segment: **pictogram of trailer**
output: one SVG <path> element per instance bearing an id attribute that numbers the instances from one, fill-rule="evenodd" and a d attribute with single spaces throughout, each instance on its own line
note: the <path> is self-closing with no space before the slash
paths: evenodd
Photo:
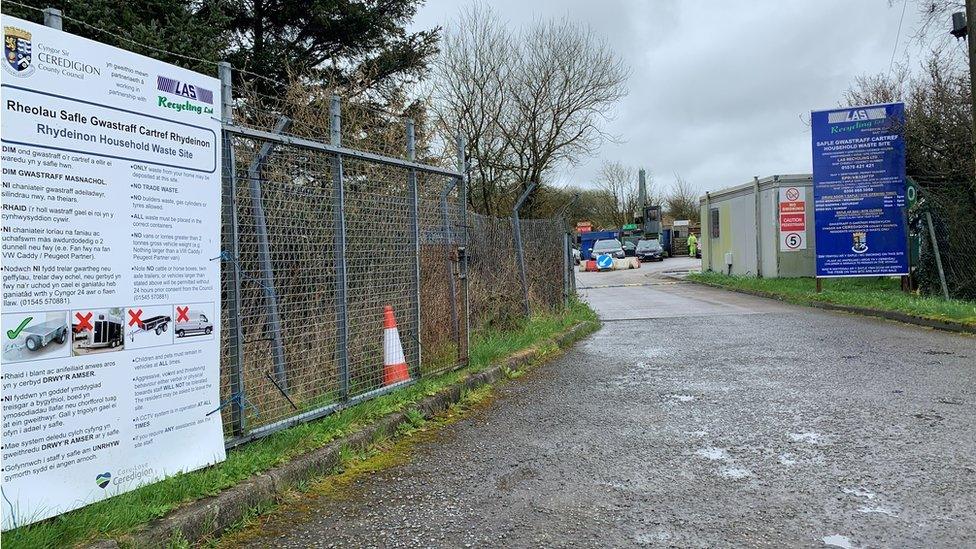
<path id="1" fill-rule="evenodd" d="M 168 330 L 168 325 L 172 320 L 170 316 L 166 315 L 158 315 L 147 319 L 138 321 L 136 329 L 129 332 L 130 340 L 134 340 L 134 335 L 139 333 L 153 331 L 156 335 L 160 335 Z"/>
<path id="2" fill-rule="evenodd" d="M 23 331 L 25 335 L 24 343 L 9 345 L 7 349 L 19 349 L 25 347 L 31 351 L 37 351 L 46 346 L 53 340 L 62 345 L 67 339 L 68 330 L 67 323 L 63 320 L 52 320 L 26 327 Z"/>
<path id="3" fill-rule="evenodd" d="M 123 325 L 121 319 L 110 316 L 106 319 L 106 315 L 99 315 L 97 319 L 91 322 L 92 328 L 78 331 L 73 338 L 78 342 L 78 348 L 87 349 L 101 348 L 105 347 L 114 348 L 124 343 L 124 334 Z"/>

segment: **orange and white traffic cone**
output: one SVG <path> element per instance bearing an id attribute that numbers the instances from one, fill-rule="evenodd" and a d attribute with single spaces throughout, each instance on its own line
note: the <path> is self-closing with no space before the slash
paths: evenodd
<path id="1" fill-rule="evenodd" d="M 392 306 L 386 305 L 384 309 L 384 385 L 387 386 L 411 379 L 398 332 L 397 325 Z"/>

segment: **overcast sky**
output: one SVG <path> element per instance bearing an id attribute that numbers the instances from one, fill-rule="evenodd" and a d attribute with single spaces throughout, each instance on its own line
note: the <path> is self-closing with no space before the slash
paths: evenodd
<path id="1" fill-rule="evenodd" d="M 491 0 L 490 4 L 501 17 L 518 26 L 539 17 L 568 16 L 588 24 L 607 39 L 632 67 L 628 96 L 618 104 L 609 128 L 623 142 L 605 144 L 597 156 L 574 168 L 561 170 L 559 182 L 585 185 L 594 179 L 604 158 L 650 170 L 658 188 L 670 186 L 675 171 L 702 192 L 740 184 L 759 176 L 811 172 L 810 132 L 804 121 L 812 110 L 835 107 L 857 74 L 886 72 L 894 49 L 903 2 L 889 6 L 888 0 L 729 0 L 717 1 L 695 0 Z M 449 24 L 462 4 L 455 0 L 427 0 L 414 22 L 417 28 Z M 919 46 L 910 38 L 920 19 L 912 1 L 905 14 L 895 60 L 917 66 Z"/>

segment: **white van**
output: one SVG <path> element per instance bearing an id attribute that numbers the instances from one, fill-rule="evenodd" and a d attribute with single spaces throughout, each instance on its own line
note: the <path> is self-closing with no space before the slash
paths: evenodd
<path id="1" fill-rule="evenodd" d="M 213 324 L 209 320 L 206 315 L 199 311 L 194 311 L 190 310 L 188 314 L 189 320 L 184 322 L 178 322 L 176 325 L 175 333 L 178 338 L 182 338 L 188 335 L 210 335 L 213 330 Z"/>

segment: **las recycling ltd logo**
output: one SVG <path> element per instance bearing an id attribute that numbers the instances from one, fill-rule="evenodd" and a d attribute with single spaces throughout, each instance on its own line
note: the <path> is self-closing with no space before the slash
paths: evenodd
<path id="1" fill-rule="evenodd" d="M 827 113 L 828 122 L 831 134 L 842 133 L 871 127 L 885 124 L 887 119 L 887 109 L 882 105 L 882 107 L 858 108 L 840 111 L 835 111 Z"/>
<path id="2" fill-rule="evenodd" d="M 11 26 L 4 27 L 4 55 L 5 59 L 4 68 L 10 73 L 18 77 L 28 77 L 34 72 L 35 68 L 32 64 L 32 50 L 31 33 L 23 29 Z"/>
<path id="3" fill-rule="evenodd" d="M 213 114 L 213 91 L 211 90 L 160 75 L 157 75 L 157 90 L 183 98 L 184 102 L 175 102 L 163 95 L 158 95 L 157 106 L 172 109 L 179 112 L 184 111 L 193 112 L 197 114 Z M 198 101 L 209 104 L 210 106 L 199 105 L 190 101 Z"/>

